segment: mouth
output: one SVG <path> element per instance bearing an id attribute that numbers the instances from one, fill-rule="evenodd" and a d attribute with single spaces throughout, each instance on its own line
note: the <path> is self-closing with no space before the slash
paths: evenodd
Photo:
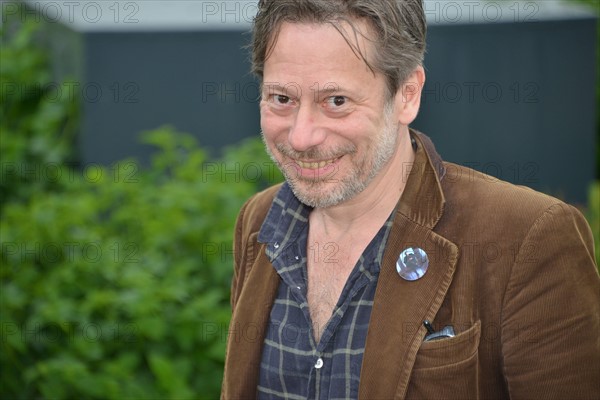
<path id="1" fill-rule="evenodd" d="M 338 158 L 328 160 L 311 162 L 296 160 L 294 160 L 297 165 L 303 169 L 310 169 L 315 170 L 323 168 L 334 163 L 340 159 L 342 157 L 338 157 Z"/>

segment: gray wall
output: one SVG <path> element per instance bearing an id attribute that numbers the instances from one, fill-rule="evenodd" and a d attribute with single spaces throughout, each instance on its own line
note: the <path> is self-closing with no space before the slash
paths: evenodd
<path id="1" fill-rule="evenodd" d="M 596 20 L 554 20 L 542 22 L 457 26 L 431 26 L 429 34 L 429 47 L 426 62 L 428 76 L 420 115 L 413 125 L 431 135 L 444 159 L 468 165 L 505 180 L 529 186 L 542 191 L 574 201 L 584 202 L 587 195 L 587 185 L 594 178 L 596 117 Z"/>
<path id="2" fill-rule="evenodd" d="M 107 93 L 96 102 L 84 101 L 84 120 L 81 145 L 82 158 L 87 162 L 109 163 L 134 154 L 146 161 L 149 152 L 139 146 L 138 132 L 167 124 L 174 126 L 178 130 L 193 133 L 203 145 L 216 149 L 248 136 L 259 135 L 258 84 L 249 74 L 246 53 L 240 50 L 246 39 L 241 32 L 214 32 L 159 32 L 93 33 L 86 35 L 87 58 L 86 81 L 95 82 Z"/>
<path id="3" fill-rule="evenodd" d="M 468 165 L 505 180 L 524 185 L 576 202 L 585 202 L 587 187 L 594 177 L 597 106 L 595 92 L 597 75 L 596 56 L 596 15 L 579 8 L 554 2 L 444 2 L 426 0 L 429 31 L 426 61 L 427 79 L 421 113 L 414 126 L 431 136 L 444 159 Z M 79 144 L 82 162 L 107 164 L 134 155 L 144 163 L 149 159 L 150 149 L 139 144 L 138 132 L 167 124 L 195 135 L 203 145 L 216 149 L 245 137 L 259 135 L 258 85 L 249 74 L 248 54 L 241 48 L 249 42 L 252 2 L 140 2 L 138 24 L 113 24 L 109 18 L 90 25 L 85 18 L 54 29 L 57 64 L 62 73 L 73 72 L 81 82 L 83 105 L 82 128 Z M 452 5 L 470 6 L 458 9 Z"/>

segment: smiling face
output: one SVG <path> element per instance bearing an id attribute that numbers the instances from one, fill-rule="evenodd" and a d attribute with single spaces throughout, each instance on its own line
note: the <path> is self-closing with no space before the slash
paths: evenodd
<path id="1" fill-rule="evenodd" d="M 385 77 L 379 73 L 374 74 L 348 44 L 337 29 L 329 24 L 286 23 L 282 23 L 276 43 L 264 65 L 262 100 L 260 104 L 263 139 L 270 155 L 280 166 L 295 195 L 304 203 L 312 207 L 325 208 L 345 202 L 367 189 L 374 180 L 383 178 L 385 167 L 396 154 L 399 126 L 393 99 L 389 99 Z M 373 53 L 372 44 L 359 35 L 355 43 L 367 57 Z M 355 25 L 363 33 L 368 32 L 367 26 L 359 21 Z M 346 25 L 342 25 L 349 32 L 353 31 Z"/>

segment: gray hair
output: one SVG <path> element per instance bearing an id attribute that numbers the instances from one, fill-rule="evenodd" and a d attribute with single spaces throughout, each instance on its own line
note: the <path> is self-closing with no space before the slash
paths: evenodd
<path id="1" fill-rule="evenodd" d="M 360 57 L 373 72 L 380 72 L 386 77 L 388 90 L 392 96 L 418 65 L 422 65 L 425 51 L 426 24 L 422 0 L 260 0 L 252 31 L 252 72 L 262 79 L 264 70 L 264 64 L 276 42 L 280 27 L 283 22 L 300 23 L 330 23 L 338 30 L 355 53 Z M 368 60 L 339 24 L 344 21 L 352 28 L 354 36 L 361 35 L 374 43 L 375 54 L 372 60 Z M 375 35 L 372 39 L 357 30 L 353 21 L 365 20 Z"/>

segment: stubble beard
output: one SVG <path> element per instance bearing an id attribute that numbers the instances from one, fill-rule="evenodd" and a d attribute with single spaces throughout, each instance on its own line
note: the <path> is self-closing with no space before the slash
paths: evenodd
<path id="1" fill-rule="evenodd" d="M 279 143 L 275 145 L 276 150 L 285 157 L 298 160 L 333 159 L 343 155 L 350 158 L 351 166 L 346 176 L 338 178 L 342 171 L 334 168 L 331 172 L 318 177 L 301 177 L 292 165 L 281 165 L 281 163 L 265 142 L 266 151 L 274 162 L 278 165 L 295 196 L 303 203 L 314 208 L 328 208 L 346 202 L 365 190 L 386 164 L 390 161 L 396 150 L 398 139 L 398 125 L 392 121 L 392 105 L 386 103 L 384 110 L 385 127 L 377 138 L 370 143 L 361 159 L 352 159 L 357 152 L 356 146 L 350 145 L 339 148 L 332 151 L 322 152 L 314 147 L 304 152 L 297 152 L 287 144 Z"/>

